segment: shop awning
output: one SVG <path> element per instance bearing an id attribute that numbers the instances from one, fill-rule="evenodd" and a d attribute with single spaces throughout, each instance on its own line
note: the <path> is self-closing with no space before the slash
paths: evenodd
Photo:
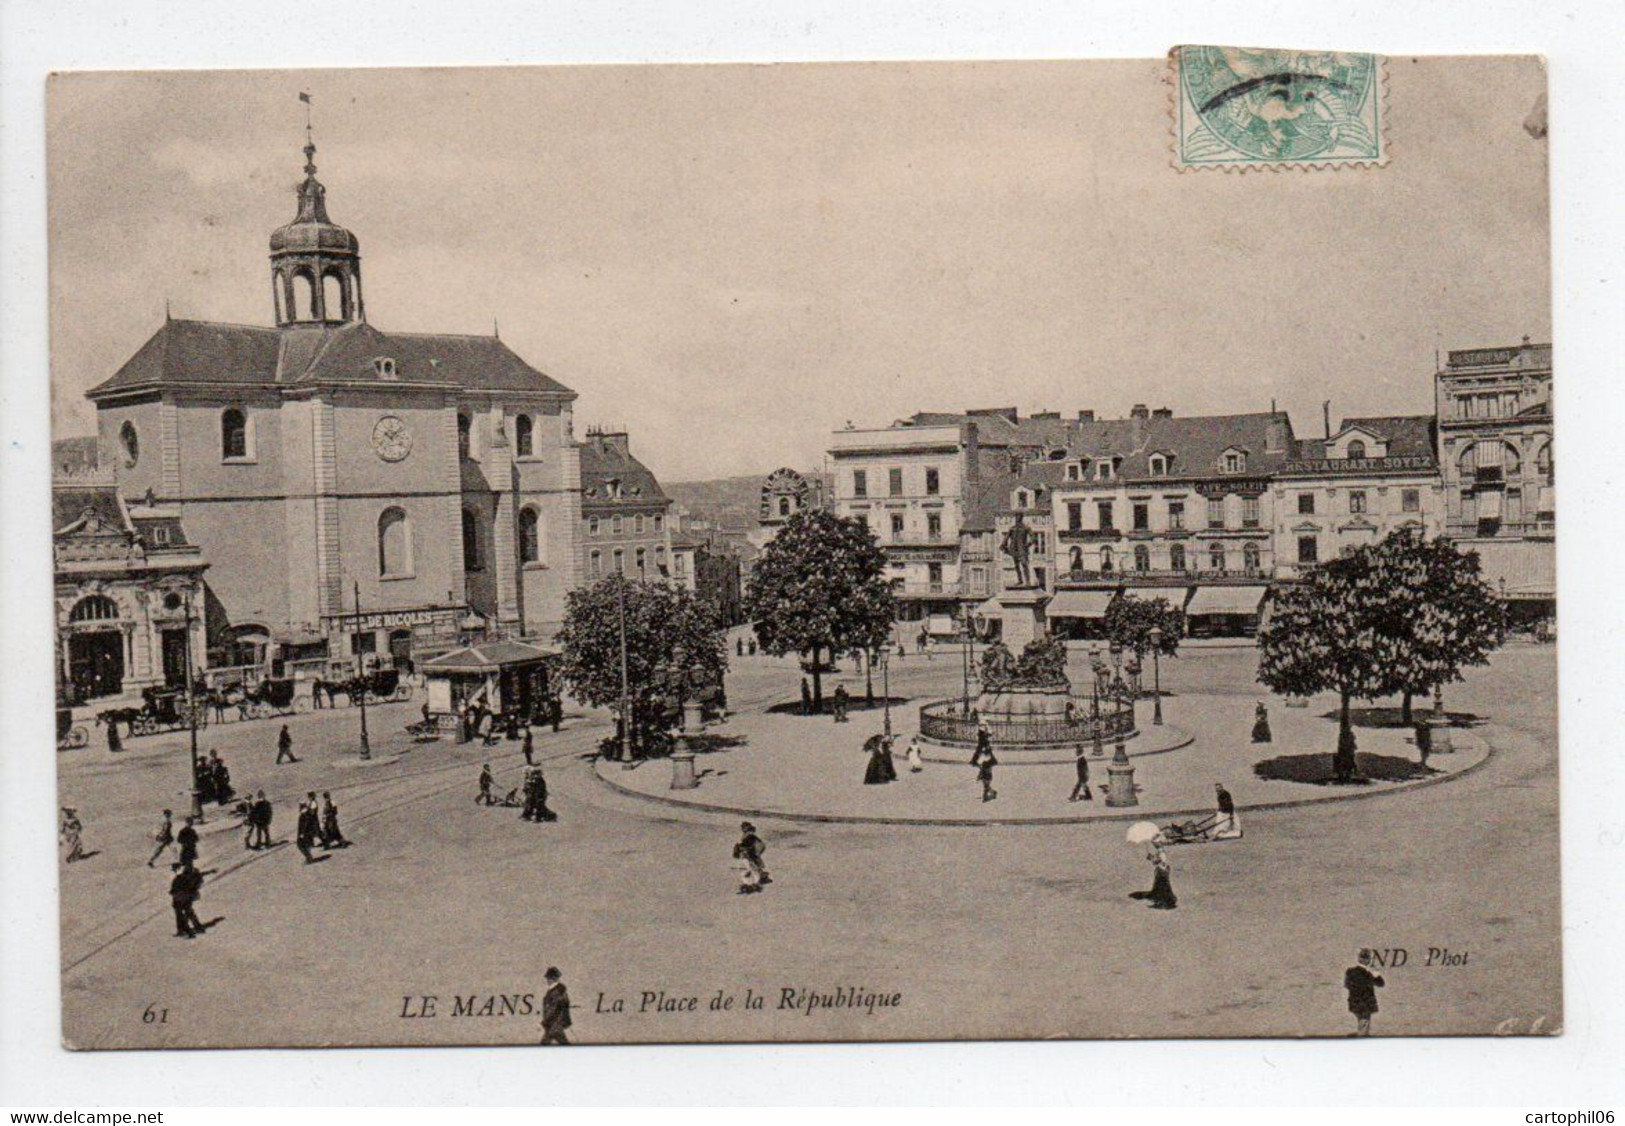
<path id="1" fill-rule="evenodd" d="M 1259 613 L 1262 601 L 1268 588 L 1260 585 L 1238 585 L 1234 586 L 1202 586 L 1197 588 L 1186 609 L 1187 616 L 1220 615 L 1253 615 Z"/>
<path id="2" fill-rule="evenodd" d="M 1481 566 L 1481 578 L 1506 599 L 1545 600 L 1556 598 L 1555 545 L 1549 542 L 1509 540 L 1505 541 L 1477 540 L 1458 543 L 1459 550 L 1478 553 Z"/>
<path id="3" fill-rule="evenodd" d="M 997 597 L 991 597 L 976 607 L 973 613 L 973 617 L 984 619 L 1000 617 L 1000 605 Z"/>
<path id="4" fill-rule="evenodd" d="M 1131 586 L 1125 588 L 1125 593 L 1146 601 L 1162 599 L 1173 609 L 1180 610 L 1184 608 L 1191 592 L 1191 588 L 1182 586 L 1171 587 L 1165 586 Z"/>
<path id="5" fill-rule="evenodd" d="M 1047 617 L 1103 618 L 1110 603 L 1116 592 L 1112 590 L 1063 590 L 1056 594 L 1045 609 Z"/>
<path id="6" fill-rule="evenodd" d="M 443 673 L 484 673 L 497 671 L 503 668 L 540 662 L 556 655 L 555 651 L 516 641 L 496 641 L 456 649 L 421 663 L 420 667 L 426 674 Z"/>

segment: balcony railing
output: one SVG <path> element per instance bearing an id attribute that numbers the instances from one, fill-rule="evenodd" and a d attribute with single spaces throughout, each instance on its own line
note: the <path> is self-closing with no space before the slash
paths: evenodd
<path id="1" fill-rule="evenodd" d="M 958 701 L 939 701 L 921 706 L 919 731 L 923 737 L 940 744 L 972 748 L 976 745 L 978 724 L 986 721 L 994 746 L 1008 749 L 1037 749 L 1086 745 L 1098 738 L 1105 743 L 1134 733 L 1136 726 L 1133 702 L 1125 699 L 1120 711 L 1107 703 L 1098 717 L 1090 715 L 1090 701 L 1086 698 L 1073 698 L 1072 718 L 1038 719 L 1000 717 L 996 714 L 974 717 L 964 713 Z"/>
<path id="2" fill-rule="evenodd" d="M 958 585 L 944 581 L 930 582 L 917 582 L 895 581 L 892 585 L 893 594 L 904 597 L 922 597 L 958 595 Z"/>
<path id="3" fill-rule="evenodd" d="M 1264 581 L 1267 577 L 1263 567 L 1238 569 L 1222 568 L 1201 568 L 1189 567 L 1184 569 L 1154 568 L 1138 570 L 1130 567 L 1108 571 L 1085 569 L 1074 569 L 1060 572 L 1058 577 L 1063 581 L 1129 583 L 1158 580 L 1170 580 L 1191 582 L 1228 580 L 1235 581 Z"/>
<path id="4" fill-rule="evenodd" d="M 1069 528 L 1060 530 L 1057 534 L 1059 539 L 1068 542 L 1095 542 L 1120 540 L 1124 534 L 1123 530 L 1115 528 L 1091 529 L 1073 529 Z"/>

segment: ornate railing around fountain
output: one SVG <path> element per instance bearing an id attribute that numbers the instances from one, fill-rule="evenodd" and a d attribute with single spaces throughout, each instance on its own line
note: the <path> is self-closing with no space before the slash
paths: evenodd
<path id="1" fill-rule="evenodd" d="M 921 706 L 919 710 L 919 733 L 931 742 L 970 747 L 975 745 L 978 721 L 987 722 L 995 746 L 1038 748 L 1087 744 L 1096 739 L 1096 728 L 1101 742 L 1112 742 L 1120 735 L 1125 738 L 1137 731 L 1133 702 L 1125 699 L 1120 710 L 1107 706 L 1097 718 L 1090 714 L 1090 699 L 1075 697 L 1073 718 L 1015 718 L 994 714 L 975 718 L 964 713 L 959 700 L 938 701 Z"/>

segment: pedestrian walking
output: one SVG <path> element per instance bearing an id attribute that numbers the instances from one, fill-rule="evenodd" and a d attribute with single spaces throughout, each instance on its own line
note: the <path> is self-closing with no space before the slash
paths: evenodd
<path id="1" fill-rule="evenodd" d="M 1251 734 L 1251 741 L 1256 744 L 1273 742 L 1267 707 L 1262 701 L 1258 701 L 1255 706 L 1255 718 Z"/>
<path id="2" fill-rule="evenodd" d="M 911 773 L 920 773 L 923 769 L 923 758 L 921 744 L 918 734 L 910 738 L 905 755 Z"/>
<path id="3" fill-rule="evenodd" d="M 522 741 L 522 752 L 526 765 L 533 765 L 533 738 L 531 728 L 527 725 L 524 730 Z"/>
<path id="4" fill-rule="evenodd" d="M 1092 790 L 1090 786 L 1088 761 L 1083 747 L 1080 746 L 1075 757 L 1077 779 L 1068 800 L 1072 802 L 1093 800 Z"/>
<path id="5" fill-rule="evenodd" d="M 1428 762 L 1432 749 L 1432 733 L 1431 726 L 1426 719 L 1416 721 L 1413 729 L 1414 741 L 1419 753 L 1419 765 L 1424 768 L 1428 767 Z"/>
<path id="6" fill-rule="evenodd" d="M 812 714 L 812 697 L 809 683 L 805 675 L 800 682 L 801 704 L 801 713 L 803 716 Z"/>
<path id="7" fill-rule="evenodd" d="M 886 782 L 893 782 L 898 779 L 893 752 L 895 737 L 889 733 L 882 737 L 880 744 L 880 755 Z"/>
<path id="8" fill-rule="evenodd" d="M 494 777 L 490 765 L 487 763 L 482 765 L 478 781 L 479 793 L 476 803 L 489 806 L 495 803 L 492 794 L 492 788 L 494 784 Z"/>
<path id="9" fill-rule="evenodd" d="M 202 874 L 188 861 L 171 866 L 174 872 L 169 889 L 177 928 L 175 936 L 189 939 L 203 934 L 205 929 L 195 912 L 195 904 L 201 896 Z"/>
<path id="10" fill-rule="evenodd" d="M 1178 901 L 1171 885 L 1171 865 L 1162 844 L 1153 840 L 1147 854 L 1147 860 L 1153 865 L 1154 879 L 1152 888 L 1148 891 L 1130 893 L 1132 898 L 1148 900 L 1150 908 L 1162 910 L 1176 909 Z"/>
<path id="11" fill-rule="evenodd" d="M 997 799 L 997 792 L 993 785 L 994 769 L 998 762 L 989 742 L 985 747 L 980 741 L 970 763 L 977 768 L 977 779 L 982 788 L 981 800 L 985 803 Z"/>
<path id="12" fill-rule="evenodd" d="M 59 829 L 59 838 L 68 851 L 64 862 L 71 863 L 84 859 L 86 854 L 83 848 L 82 839 L 83 826 L 76 809 L 72 807 L 62 807 Z"/>
<path id="13" fill-rule="evenodd" d="M 543 998 L 542 1011 L 543 1037 L 541 1045 L 569 1045 L 566 1032 L 572 1025 L 570 1012 L 571 1004 L 567 989 L 562 980 L 562 975 L 556 967 L 549 967 L 543 975 L 549 986 Z"/>
<path id="14" fill-rule="evenodd" d="M 758 652 L 758 643 L 753 637 L 748 642 L 748 655 L 752 657 L 756 656 Z"/>
<path id="15" fill-rule="evenodd" d="M 216 796 L 215 779 L 210 761 L 205 757 L 197 763 L 193 777 L 193 787 L 196 792 L 199 806 L 215 801 Z"/>
<path id="16" fill-rule="evenodd" d="M 323 850 L 348 847 L 349 843 L 342 833 L 339 822 L 337 806 L 331 800 L 330 793 L 324 791 L 322 795 L 321 826 L 321 841 Z"/>
<path id="17" fill-rule="evenodd" d="M 864 745 L 869 755 L 863 780 L 865 785 L 885 784 L 891 780 L 887 775 L 883 754 L 884 737 L 877 734 L 866 740 Z"/>
<path id="18" fill-rule="evenodd" d="M 229 769 L 220 757 L 217 751 L 211 751 L 211 757 L 210 766 L 213 777 L 216 801 L 219 806 L 226 806 L 235 796 L 235 792 L 232 786 Z"/>
<path id="19" fill-rule="evenodd" d="M 1345 971 L 1344 987 L 1347 992 L 1349 1010 L 1357 1019 L 1355 1036 L 1362 1037 L 1370 1035 L 1372 1017 L 1379 1011 L 1375 990 L 1385 986 L 1385 978 L 1371 969 L 1372 953 L 1369 949 L 1360 949 L 1357 964 Z"/>
<path id="20" fill-rule="evenodd" d="M 542 767 L 538 765 L 533 768 L 534 775 L 535 809 L 534 820 L 538 822 L 552 822 L 557 820 L 557 814 L 547 806 L 548 789 Z"/>
<path id="21" fill-rule="evenodd" d="M 318 833 L 317 815 L 311 806 L 305 802 L 300 802 L 297 811 L 295 840 L 297 849 L 303 855 L 305 864 L 314 863 L 313 849 Z"/>
<path id="22" fill-rule="evenodd" d="M 288 725 L 283 724 L 278 737 L 278 752 L 274 764 L 279 765 L 285 762 L 295 763 L 300 761 L 292 752 L 292 738 Z"/>
<path id="23" fill-rule="evenodd" d="M 274 813 L 272 803 L 267 799 L 264 790 L 259 790 L 252 807 L 252 820 L 250 836 L 251 843 L 249 847 L 259 849 L 271 847 L 270 831 Z"/>
<path id="24" fill-rule="evenodd" d="M 773 882 L 764 864 L 765 843 L 757 833 L 755 826 L 750 822 L 746 821 L 741 823 L 742 836 L 738 846 L 740 858 L 745 860 L 755 871 L 758 884 L 763 885 Z"/>
<path id="25" fill-rule="evenodd" d="M 194 826 L 192 816 L 184 817 L 183 825 L 175 837 L 179 852 L 178 860 L 182 865 L 195 864 L 198 857 L 199 836 Z"/>
<path id="26" fill-rule="evenodd" d="M 155 849 L 147 863 L 148 868 L 154 867 L 157 860 L 175 841 L 171 810 L 164 809 L 161 823 L 154 835 Z"/>
<path id="27" fill-rule="evenodd" d="M 833 698 L 834 722 L 839 723 L 849 722 L 848 713 L 850 698 L 844 684 L 837 684 Z"/>
<path id="28" fill-rule="evenodd" d="M 122 739 L 118 731 L 117 720 L 110 718 L 107 722 L 107 745 L 110 753 L 118 753 L 123 751 Z"/>
<path id="29" fill-rule="evenodd" d="M 745 656 L 745 641 L 742 635 L 736 639 L 736 656 L 742 658 Z"/>

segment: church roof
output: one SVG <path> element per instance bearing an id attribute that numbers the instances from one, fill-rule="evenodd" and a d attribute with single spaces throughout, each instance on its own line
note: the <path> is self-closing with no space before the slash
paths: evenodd
<path id="1" fill-rule="evenodd" d="M 575 397 L 573 391 L 525 362 L 496 336 L 387 333 L 361 322 L 276 328 L 190 320 L 168 320 L 114 375 L 86 393 L 93 401 L 122 391 L 203 384 L 292 387 L 347 382 L 455 385 L 467 390 L 540 392 Z M 376 368 L 376 359 L 394 360 L 394 379 L 388 379 Z"/>

